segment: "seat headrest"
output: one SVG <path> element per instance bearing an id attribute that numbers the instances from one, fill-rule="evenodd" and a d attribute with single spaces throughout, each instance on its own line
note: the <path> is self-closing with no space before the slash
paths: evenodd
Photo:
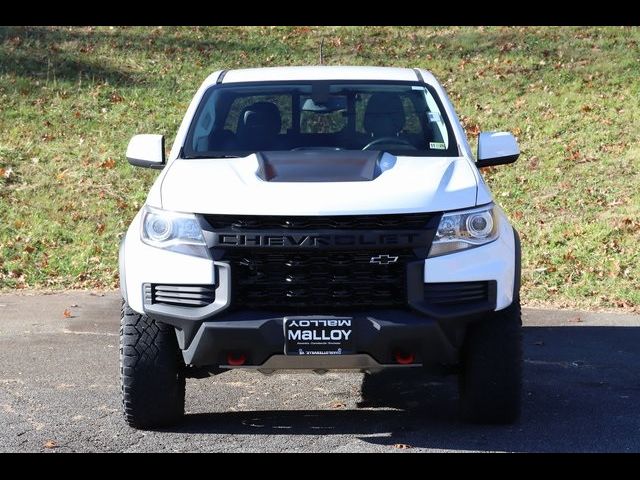
<path id="1" fill-rule="evenodd" d="M 364 119 L 364 127 L 367 132 L 377 137 L 390 136 L 394 136 L 404 128 L 405 122 L 405 113 L 401 98 L 397 94 L 391 93 L 376 93 L 371 96 L 366 107 Z"/>
<path id="2" fill-rule="evenodd" d="M 238 120 L 238 124 L 237 133 L 247 133 L 274 136 L 280 132 L 281 126 L 281 117 L 279 109 L 275 104 L 268 102 L 257 102 L 244 108 Z"/>

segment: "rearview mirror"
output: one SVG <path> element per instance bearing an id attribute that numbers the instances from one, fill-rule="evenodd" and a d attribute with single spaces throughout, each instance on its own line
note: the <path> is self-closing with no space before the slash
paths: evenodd
<path id="1" fill-rule="evenodd" d="M 132 137 L 128 145 L 126 153 L 127 159 L 131 165 L 147 168 L 158 169 L 163 169 L 165 165 L 164 136 L 155 134 L 140 134 Z"/>
<path id="2" fill-rule="evenodd" d="M 478 139 L 477 167 L 480 168 L 504 164 L 509 164 L 515 162 L 520 153 L 519 147 L 516 139 L 510 132 L 481 132 Z"/>
<path id="3" fill-rule="evenodd" d="M 302 111 L 318 113 L 330 113 L 347 109 L 347 101 L 345 96 L 331 96 L 321 103 L 314 101 L 311 97 L 301 102 L 301 109 Z"/>

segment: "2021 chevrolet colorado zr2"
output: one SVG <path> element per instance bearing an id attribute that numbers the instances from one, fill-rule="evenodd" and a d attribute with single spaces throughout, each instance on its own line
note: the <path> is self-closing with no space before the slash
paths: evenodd
<path id="1" fill-rule="evenodd" d="M 426 368 L 444 366 L 459 373 L 460 410 L 464 419 L 475 422 L 509 423 L 519 418 L 521 387 L 520 249 L 518 235 L 490 194 L 478 168 L 514 162 L 520 151 L 511 133 L 482 132 L 475 159 L 462 126 L 441 84 L 425 69 L 323 66 L 243 69 L 215 72 L 204 81 L 188 108 L 167 159 L 162 135 L 136 135 L 131 139 L 126 154 L 130 164 L 162 170 L 120 244 L 119 267 L 123 300 L 120 355 L 123 410 L 128 425 L 149 429 L 178 421 L 184 414 L 185 378 L 237 368 L 256 369 L 264 373 L 293 369 L 323 371 L 344 369 L 374 372 L 388 368 Z"/>

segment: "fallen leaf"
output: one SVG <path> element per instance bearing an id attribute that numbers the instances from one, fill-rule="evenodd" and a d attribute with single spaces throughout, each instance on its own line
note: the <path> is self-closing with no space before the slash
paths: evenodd
<path id="1" fill-rule="evenodd" d="M 102 234 L 104 232 L 105 228 L 105 224 L 103 223 L 98 223 L 96 226 L 97 232 L 98 234 Z"/>
<path id="2" fill-rule="evenodd" d="M 114 159 L 110 158 L 108 158 L 108 159 L 101 163 L 100 166 L 102 168 L 108 169 L 112 169 L 114 168 L 116 163 Z"/>
<path id="3" fill-rule="evenodd" d="M 65 318 L 72 318 L 72 314 L 71 312 L 67 307 L 63 312 L 64 319 Z"/>
<path id="4" fill-rule="evenodd" d="M 475 136 L 479 135 L 480 131 L 481 131 L 479 125 L 477 124 L 472 124 L 464 127 L 468 135 L 469 134 Z"/>
<path id="5" fill-rule="evenodd" d="M 123 97 L 116 92 L 114 92 L 110 95 L 110 99 L 111 103 L 118 103 L 123 101 L 124 100 Z"/>
<path id="6" fill-rule="evenodd" d="M 29 254 L 34 252 L 35 250 L 34 246 L 28 245 L 26 247 L 25 245 L 24 251 Z"/>
<path id="7" fill-rule="evenodd" d="M 331 408 L 335 409 L 346 408 L 346 404 L 342 402 L 338 401 L 331 404 Z"/>
<path id="8" fill-rule="evenodd" d="M 412 448 L 410 445 L 402 443 L 396 443 L 398 444 L 394 444 L 394 448 L 399 449 L 408 449 Z"/>
<path id="9" fill-rule="evenodd" d="M 47 440 L 43 445 L 44 448 L 49 449 L 57 448 L 58 446 L 58 444 L 53 440 Z"/>
<path id="10" fill-rule="evenodd" d="M 502 52 L 508 52 L 515 48 L 516 46 L 515 44 L 511 42 L 508 42 L 500 46 L 499 51 Z"/>
<path id="11" fill-rule="evenodd" d="M 5 169 L 0 167 L 0 176 L 4 177 L 6 172 L 6 170 Z"/>

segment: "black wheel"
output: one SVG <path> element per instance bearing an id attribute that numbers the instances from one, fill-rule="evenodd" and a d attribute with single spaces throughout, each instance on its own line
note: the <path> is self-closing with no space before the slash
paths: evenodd
<path id="1" fill-rule="evenodd" d="M 490 317 L 471 324 L 467 332 L 462 350 L 461 369 L 459 380 L 460 406 L 462 418 L 466 421 L 476 423 L 505 424 L 516 422 L 520 414 L 522 382 L 522 329 L 520 303 L 518 298 L 508 308 L 493 313 Z"/>
<path id="2" fill-rule="evenodd" d="M 120 342 L 120 374 L 123 412 L 128 425 L 135 428 L 153 428 L 171 425 L 179 421 L 184 414 L 185 384 L 184 365 L 174 329 L 136 312 L 123 302 L 121 313 Z"/>

